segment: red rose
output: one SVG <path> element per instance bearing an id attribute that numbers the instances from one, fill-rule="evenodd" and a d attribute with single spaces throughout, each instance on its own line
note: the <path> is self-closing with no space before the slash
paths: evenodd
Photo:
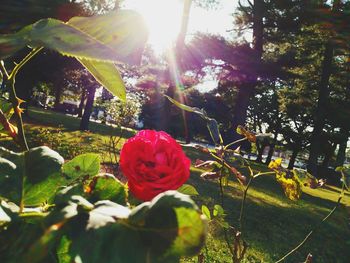
<path id="1" fill-rule="evenodd" d="M 190 160 L 186 156 L 182 150 L 181 146 L 168 134 L 162 131 L 159 132 L 151 130 L 142 130 L 124 144 L 120 156 L 120 166 L 123 173 L 128 179 L 129 190 L 140 200 L 147 201 L 161 193 L 168 190 L 175 190 L 185 183 L 189 177 Z"/>

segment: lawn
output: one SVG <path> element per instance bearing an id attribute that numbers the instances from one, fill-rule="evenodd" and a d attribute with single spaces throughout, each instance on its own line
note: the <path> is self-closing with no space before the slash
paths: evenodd
<path id="1" fill-rule="evenodd" d="M 320 222 L 325 215 L 334 207 L 339 195 L 339 189 L 328 185 L 321 189 L 304 188 L 304 193 L 299 201 L 291 201 L 286 198 L 279 184 L 274 179 L 272 175 L 256 178 L 248 192 L 244 217 L 244 230 L 243 235 L 249 246 L 244 262 L 274 262 L 299 243 L 312 228 Z M 38 135 L 39 130 L 50 131 L 54 137 L 61 136 L 60 140 L 68 143 L 55 144 L 58 151 L 74 145 L 81 147 L 86 151 L 93 151 L 98 150 L 101 154 L 103 161 L 110 162 L 107 145 L 111 135 L 120 136 L 120 129 L 96 123 L 90 123 L 90 132 L 77 131 L 79 119 L 54 112 L 31 108 L 27 119 L 26 128 L 30 144 L 37 144 L 33 138 Z M 348 263 L 350 258 L 350 194 L 346 193 L 339 207 L 331 217 L 319 227 L 305 245 L 292 256 L 284 262 L 303 262 L 309 252 L 313 255 L 314 262 L 327 263 Z M 209 233 L 206 245 L 203 250 L 204 262 L 231 262 L 229 252 L 223 237 L 223 232 L 214 219 L 209 224 Z M 200 176 L 202 170 L 192 167 L 190 179 L 188 183 L 196 187 L 200 195 L 193 197 L 199 205 L 206 204 L 211 211 L 215 204 L 220 204 L 220 192 L 217 182 L 204 180 Z M 224 206 L 227 220 L 231 226 L 238 226 L 238 221 L 242 192 L 236 180 L 232 177 L 224 188 L 225 192 Z M 192 163 L 198 158 L 205 159 L 209 157 L 192 149 L 185 149 L 188 156 L 192 159 Z M 133 135 L 134 131 L 124 130 L 122 139 L 117 146 L 119 149 L 125 139 Z M 254 169 L 262 171 L 267 170 L 266 166 L 259 164 L 252 164 Z M 198 262 L 197 257 L 192 258 L 184 258 L 182 262 Z M 0 145 L 12 145 L 9 141 L 1 140 Z"/>

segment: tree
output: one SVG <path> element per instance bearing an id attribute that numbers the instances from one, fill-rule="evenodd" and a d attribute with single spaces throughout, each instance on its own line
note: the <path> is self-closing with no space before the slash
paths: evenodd
<path id="1" fill-rule="evenodd" d="M 329 34 L 328 39 L 325 44 L 323 59 L 321 76 L 319 84 L 318 101 L 317 108 L 314 117 L 315 122 L 311 140 L 310 150 L 308 164 L 308 171 L 312 173 L 312 174 L 316 174 L 317 170 L 317 165 L 318 157 L 320 153 L 320 141 L 323 131 L 325 125 L 326 111 L 328 103 L 330 93 L 330 89 L 329 85 L 330 79 L 332 72 L 332 67 L 335 49 L 335 44 L 334 39 L 337 35 L 337 28 L 333 29 L 331 28 L 328 33 Z M 329 20 L 334 23 L 337 22 L 337 16 L 342 10 L 342 2 L 339 0 L 333 0 L 333 7 L 324 7 L 329 10 L 330 17 L 326 17 L 326 22 L 330 22 Z"/>
<path id="2" fill-rule="evenodd" d="M 87 80 L 86 85 L 85 84 L 87 91 L 87 98 L 86 103 L 83 114 L 81 119 L 80 126 L 80 130 L 88 130 L 89 126 L 89 122 L 92 111 L 95 98 L 96 89 L 100 86 L 99 85 L 97 82 Z"/>

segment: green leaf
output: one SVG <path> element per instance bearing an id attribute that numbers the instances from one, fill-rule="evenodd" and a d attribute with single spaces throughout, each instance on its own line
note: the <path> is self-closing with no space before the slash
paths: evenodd
<path id="1" fill-rule="evenodd" d="M 13 55 L 17 51 L 28 45 L 32 47 L 45 47 L 56 51 L 64 55 L 88 59 L 110 61 L 117 61 L 117 55 L 115 51 L 89 35 L 76 28 L 56 19 L 42 19 L 31 25 L 27 26 L 15 34 L 7 35 L 0 35 L 0 58 L 4 59 Z"/>
<path id="2" fill-rule="evenodd" d="M 179 108 L 189 112 L 192 112 L 197 114 L 203 118 L 207 123 L 207 127 L 210 133 L 212 139 L 214 143 L 223 143 L 222 137 L 219 130 L 217 121 L 214 119 L 208 117 L 206 113 L 202 110 L 195 107 L 191 107 L 181 103 L 166 95 L 164 95 L 168 100 Z"/>
<path id="3" fill-rule="evenodd" d="M 148 34 L 143 17 L 136 12 L 129 10 L 119 10 L 116 12 L 111 12 L 106 14 L 89 17 L 75 17 L 69 20 L 68 24 L 73 26 L 91 36 L 112 49 L 117 54 L 116 61 L 120 61 L 133 64 L 139 64 L 144 46 L 147 41 Z"/>
<path id="4" fill-rule="evenodd" d="M 61 185 L 65 182 L 64 178 L 60 175 L 60 170 L 64 160 L 58 153 L 44 146 L 31 149 L 27 152 L 19 153 L 12 152 L 4 148 L 0 147 L 0 156 L 4 157 L 0 159 L 0 195 L 18 204 L 23 201 L 25 205 L 38 205 L 41 203 L 51 199 L 58 188 Z"/>
<path id="5" fill-rule="evenodd" d="M 107 89 L 115 96 L 124 101 L 126 100 L 126 89 L 124 83 L 120 74 L 116 67 L 113 63 L 100 61 L 95 61 L 84 59 L 79 59 L 80 63 L 92 74 L 97 81 Z"/>
<path id="6" fill-rule="evenodd" d="M 107 200 L 95 203 L 94 208 L 87 209 L 83 198 L 75 196 L 68 202 L 68 206 L 63 209 L 61 219 L 56 216 L 56 220 L 63 220 L 65 224 L 63 235 L 68 237 L 60 243 L 60 252 L 66 258 L 80 258 L 82 262 L 147 262 L 178 262 L 180 256 L 190 256 L 199 252 L 204 243 L 206 234 L 206 221 L 199 212 L 193 201 L 187 196 L 174 191 L 168 191 L 159 195 L 150 202 L 143 203 L 132 210 Z"/>
<path id="7" fill-rule="evenodd" d="M 201 210 L 203 214 L 204 215 L 205 215 L 208 220 L 211 220 L 211 215 L 210 211 L 208 207 L 204 205 L 202 205 Z"/>
<path id="8" fill-rule="evenodd" d="M 338 172 L 339 172 L 343 171 L 344 167 L 343 166 L 340 166 L 336 167 L 335 171 Z"/>
<path id="9" fill-rule="evenodd" d="M 0 60 L 6 59 L 7 58 L 11 56 L 26 46 L 27 41 L 21 36 L 22 35 L 18 33 L 16 34 L 12 34 L 0 35 Z"/>
<path id="10" fill-rule="evenodd" d="M 72 196 L 78 195 L 82 195 L 81 196 L 85 194 L 83 185 L 80 183 L 76 183 L 69 186 L 63 186 L 58 189 L 54 199 L 54 204 L 59 205 L 57 206 L 67 205 L 68 203 L 72 198 Z"/>
<path id="11" fill-rule="evenodd" d="M 147 254 L 147 247 L 143 243 L 141 237 L 136 229 L 129 228 L 127 225 L 119 224 L 110 224 L 96 229 L 92 229 L 78 233 L 80 235 L 70 235 L 72 241 L 68 251 L 71 258 L 78 258 L 84 263 L 108 262 L 109 263 L 136 262 L 146 262 Z M 80 222 L 78 221 L 75 226 L 79 227 Z M 83 222 L 83 218 L 79 219 Z"/>
<path id="12" fill-rule="evenodd" d="M 178 187 L 177 191 L 183 194 L 189 195 L 192 196 L 199 195 L 198 190 L 197 192 L 196 188 L 191 185 L 187 184 L 182 185 L 179 189 Z"/>
<path id="13" fill-rule="evenodd" d="M 212 139 L 214 143 L 218 143 L 222 144 L 223 142 L 223 140 L 221 134 L 219 130 L 218 124 L 216 120 L 211 118 L 207 118 L 207 127 L 210 133 Z"/>
<path id="14" fill-rule="evenodd" d="M 199 115 L 203 118 L 206 119 L 207 117 L 204 111 L 200 109 L 195 107 L 191 107 L 181 103 L 166 95 L 164 95 L 168 100 L 179 108 L 189 112 L 191 112 L 195 113 Z"/>
<path id="15" fill-rule="evenodd" d="M 178 222 L 178 235 L 173 245 L 168 252 L 168 256 L 170 254 L 181 256 L 179 255 L 191 256 L 196 255 L 204 244 L 205 243 L 206 227 L 206 223 L 196 210 L 183 207 L 180 207 L 175 209 Z"/>
<path id="16" fill-rule="evenodd" d="M 101 200 L 110 200 L 119 204 L 127 205 L 126 204 L 126 200 L 127 196 L 125 186 L 117 179 L 112 175 L 106 174 L 102 175 L 100 175 L 93 178 L 93 180 L 90 185 L 90 190 L 91 192 L 89 193 L 90 197 L 89 199 L 94 201 Z"/>
<path id="17" fill-rule="evenodd" d="M 42 254 L 47 254 L 46 247 L 47 249 L 47 244 L 44 240 L 40 240 L 43 235 L 45 231 L 43 226 L 44 222 L 44 217 L 33 218 L 29 220 L 25 220 L 14 216 L 13 219 L 1 233 L 0 238 L 0 248 L 1 262 L 13 263 L 20 262 L 51 262 Z M 41 241 L 41 251 L 35 250 L 36 246 Z M 36 257 L 27 258 L 25 257 L 29 254 Z M 49 241 L 50 237 L 46 240 Z M 36 251 L 40 254 L 35 253 Z"/>
<path id="18" fill-rule="evenodd" d="M 217 204 L 215 206 L 214 204 L 213 215 L 215 217 L 222 217 L 224 214 L 224 210 L 222 206 Z"/>
<path id="19" fill-rule="evenodd" d="M 43 47 L 51 49 L 68 56 L 76 57 L 87 70 L 94 76 L 96 80 L 114 95 L 125 101 L 126 97 L 125 87 L 119 72 L 113 62 L 122 62 L 134 64 L 139 64 L 144 46 L 147 41 L 148 34 L 143 19 L 138 13 L 128 10 L 121 10 L 106 14 L 89 17 L 74 17 L 66 23 L 53 19 L 43 19 L 31 25 L 27 26 L 17 33 L 0 36 L 0 59 L 4 59 L 11 56 L 18 51 L 28 45 L 34 47 Z"/>
<path id="20" fill-rule="evenodd" d="M 199 212 L 197 207 L 188 195 L 184 195 L 175 191 L 168 191 L 159 195 L 148 204 L 144 203 L 133 209 L 128 222 L 134 225 L 139 225 L 142 223 L 144 228 L 141 232 L 145 244 L 150 244 L 150 254 L 155 258 L 155 262 L 168 262 L 181 256 L 190 256 L 199 252 L 204 243 L 206 232 L 206 222 Z"/>
<path id="21" fill-rule="evenodd" d="M 97 175 L 100 169 L 100 157 L 98 154 L 88 153 L 87 154 L 83 154 L 76 157 L 71 160 L 63 165 L 62 170 L 63 173 L 71 178 L 76 179 L 80 177 L 86 177 L 88 178 Z"/>

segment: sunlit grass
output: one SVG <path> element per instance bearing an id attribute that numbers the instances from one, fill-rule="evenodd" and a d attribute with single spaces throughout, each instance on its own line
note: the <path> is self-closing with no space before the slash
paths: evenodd
<path id="1" fill-rule="evenodd" d="M 248 251 L 244 262 L 273 262 L 300 242 L 311 229 L 320 222 L 325 215 L 333 208 L 340 192 L 339 188 L 330 186 L 320 189 L 314 189 L 304 188 L 304 192 L 300 200 L 296 202 L 288 200 L 285 196 L 279 184 L 274 179 L 273 175 L 259 177 L 254 181 L 248 193 L 244 219 L 244 236 L 249 245 Z M 334 262 L 347 263 L 350 256 L 350 228 L 349 224 L 350 214 L 350 195 L 348 192 L 342 200 L 342 204 L 328 221 L 319 228 L 305 246 L 285 262 L 303 262 L 309 252 L 313 254 L 315 262 L 326 263 Z M 26 124 L 26 128 L 29 135 L 34 130 L 45 127 L 49 129 L 63 125 L 64 139 L 73 144 L 85 137 L 89 139 L 85 143 L 101 148 L 105 159 L 108 153 L 105 147 L 110 135 L 120 135 L 120 129 L 92 122 L 90 127 L 92 132 L 83 132 L 75 130 L 79 127 L 79 119 L 58 113 L 36 109 L 31 109 L 29 113 L 31 124 Z M 222 230 L 215 222 L 211 222 L 209 234 L 206 245 L 202 252 L 205 256 L 207 262 L 232 262 L 224 240 Z M 196 187 L 200 195 L 194 198 L 199 206 L 205 203 L 211 210 L 215 204 L 220 204 L 220 195 L 219 188 L 216 182 L 203 180 L 200 176 L 202 170 L 192 167 L 189 183 Z M 242 192 L 236 180 L 232 177 L 225 189 L 225 197 L 224 204 L 226 215 L 226 219 L 232 226 L 237 227 L 241 202 Z M 185 149 L 188 156 L 192 159 L 192 164 L 197 158 L 205 160 L 208 156 L 193 149 Z M 121 147 L 124 140 L 133 135 L 135 131 L 125 130 L 124 138 L 117 147 Z M 267 166 L 253 163 L 253 168 L 256 170 L 267 171 Z M 197 262 L 197 257 L 181 259 L 184 262 Z M 11 145 L 11 141 L 0 141 L 0 145 Z"/>

